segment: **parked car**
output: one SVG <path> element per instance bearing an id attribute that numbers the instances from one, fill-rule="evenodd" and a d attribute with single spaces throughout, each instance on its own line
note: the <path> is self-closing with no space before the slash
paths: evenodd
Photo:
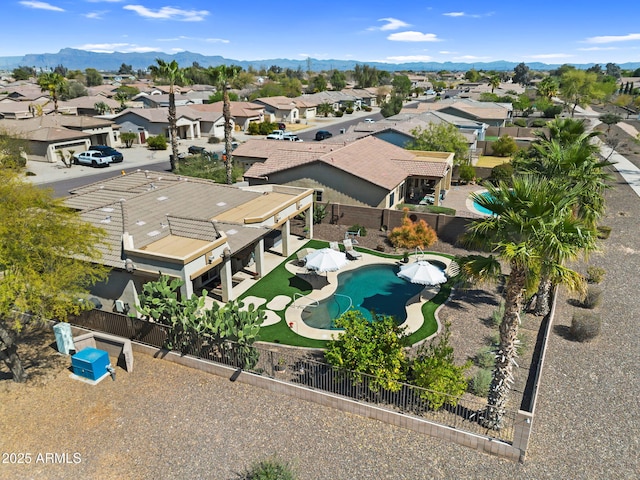
<path id="1" fill-rule="evenodd" d="M 233 152 L 239 145 L 239 143 L 235 141 L 234 140 L 231 144 L 231 151 Z M 225 147 L 222 152 L 223 155 L 226 155 L 226 147 Z"/>
<path id="2" fill-rule="evenodd" d="M 111 162 L 111 156 L 98 151 L 93 150 L 90 150 L 74 155 L 74 164 L 79 165 L 77 164 L 89 165 L 93 167 L 103 166 L 104 167 L 109 166 Z"/>
<path id="3" fill-rule="evenodd" d="M 206 148 L 201 146 L 195 146 L 193 145 L 188 147 L 188 152 L 189 154 L 194 155 L 202 154 L 206 153 Z"/>
<path id="4" fill-rule="evenodd" d="M 278 124 L 278 129 L 285 130 L 286 130 L 286 124 L 281 122 L 279 123 Z"/>
<path id="5" fill-rule="evenodd" d="M 370 118 L 366 118 L 365 120 L 364 118 L 364 123 L 375 123 L 375 120 L 374 120 Z"/>
<path id="6" fill-rule="evenodd" d="M 103 153 L 112 157 L 111 163 L 119 163 L 123 161 L 123 154 L 112 147 L 104 145 L 93 145 L 89 147 L 89 150 L 98 151 Z"/>
<path id="7" fill-rule="evenodd" d="M 298 142 L 302 142 L 303 140 L 299 138 L 296 134 L 290 133 L 285 133 L 283 137 L 283 140 L 288 141 Z"/>
<path id="8" fill-rule="evenodd" d="M 330 138 L 332 137 L 332 133 L 329 132 L 325 130 L 320 130 L 316 132 L 315 139 L 317 141 L 321 141 L 325 139 Z"/>
<path id="9" fill-rule="evenodd" d="M 266 139 L 279 140 L 283 140 L 286 133 L 288 133 L 283 130 L 279 129 L 280 130 L 274 130 L 269 134 L 266 137 Z"/>

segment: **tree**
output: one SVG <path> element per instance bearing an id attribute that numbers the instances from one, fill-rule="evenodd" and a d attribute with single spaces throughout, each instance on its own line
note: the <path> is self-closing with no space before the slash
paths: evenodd
<path id="1" fill-rule="evenodd" d="M 128 65 L 124 63 L 122 63 L 117 73 L 120 75 L 133 75 L 133 70 L 132 65 Z"/>
<path id="2" fill-rule="evenodd" d="M 101 101 L 102 102 L 96 102 L 94 105 L 94 109 L 99 115 L 103 115 L 109 112 L 111 112 L 111 108 L 105 102 Z"/>
<path id="3" fill-rule="evenodd" d="M 86 68 L 85 73 L 86 83 L 87 87 L 98 86 L 103 84 L 103 80 L 102 75 L 99 71 L 93 68 Z"/>
<path id="4" fill-rule="evenodd" d="M 575 109 L 579 106 L 586 106 L 594 97 L 594 92 L 593 88 L 597 79 L 596 73 L 588 73 L 582 70 L 570 70 L 563 74 L 560 81 L 560 92 L 561 96 L 567 105 L 570 106 L 571 116 L 574 117 Z"/>
<path id="5" fill-rule="evenodd" d="M 27 159 L 27 155 L 29 151 L 29 142 L 24 138 L 3 129 L 0 129 L 0 169 L 14 170 L 18 171 L 26 165 Z"/>
<path id="6" fill-rule="evenodd" d="M 411 90 L 411 81 L 408 76 L 396 74 L 393 78 L 392 83 L 393 88 L 396 94 L 402 98 L 406 98 L 410 94 Z"/>
<path id="7" fill-rule="evenodd" d="M 607 63 L 605 67 L 606 69 L 606 75 L 610 76 L 618 80 L 621 76 L 621 67 L 614 63 Z"/>
<path id="8" fill-rule="evenodd" d="M 221 65 L 217 67 L 209 67 L 208 72 L 209 76 L 213 85 L 222 90 L 223 94 L 223 107 L 224 127 L 226 160 L 225 162 L 227 174 L 227 184 L 231 184 L 235 181 L 233 177 L 232 130 L 229 91 L 229 85 L 242 70 L 240 66 L 233 66 Z"/>
<path id="9" fill-rule="evenodd" d="M 611 126 L 615 125 L 621 121 L 622 121 L 622 117 L 618 115 L 612 114 L 604 114 L 599 116 L 599 120 L 603 123 L 607 125 L 607 134 L 611 133 L 610 132 Z"/>
<path id="10" fill-rule="evenodd" d="M 347 83 L 345 73 L 339 70 L 334 69 L 330 77 L 330 81 L 332 88 L 336 91 L 340 91 L 345 88 Z"/>
<path id="11" fill-rule="evenodd" d="M 66 77 L 68 72 L 68 69 L 61 64 L 59 64 L 54 68 L 53 72 L 56 73 L 60 74 L 61 76 Z"/>
<path id="12" fill-rule="evenodd" d="M 411 383 L 427 390 L 420 393 L 420 396 L 429 402 L 429 408 L 437 410 L 446 404 L 453 406 L 457 405 L 460 397 L 466 392 L 468 382 L 465 376 L 465 372 L 471 365 L 471 360 L 460 366 L 455 365 L 454 358 L 454 352 L 449 342 L 450 334 L 450 324 L 446 323 L 442 332 L 439 336 L 428 344 L 423 344 L 419 349 L 416 356 L 411 365 Z"/>
<path id="13" fill-rule="evenodd" d="M 401 387 L 400 383 L 405 379 L 406 361 L 406 354 L 404 349 L 406 342 L 404 328 L 397 325 L 393 317 L 376 317 L 373 322 L 367 321 L 359 310 L 349 310 L 335 321 L 335 326 L 344 330 L 337 337 L 328 342 L 324 355 L 327 362 L 336 367 L 353 372 L 351 378 L 358 384 L 362 379 L 361 373 L 371 375 L 369 387 L 374 393 L 381 388 L 392 391 L 398 391 Z"/>
<path id="14" fill-rule="evenodd" d="M 327 90 L 327 82 L 325 76 L 321 74 L 316 76 L 311 79 L 309 87 L 311 91 L 315 93 L 322 92 Z"/>
<path id="15" fill-rule="evenodd" d="M 432 123 L 423 129 L 419 127 L 411 131 L 414 138 L 405 148 L 412 150 L 449 152 L 455 152 L 454 161 L 458 164 L 465 163 L 468 159 L 469 147 L 466 139 L 454 125 L 446 123 L 438 124 Z"/>
<path id="16" fill-rule="evenodd" d="M 535 176 L 515 176 L 511 186 L 501 181 L 496 187 L 488 182 L 484 185 L 490 195 L 472 194 L 473 200 L 496 215 L 473 221 L 462 239 L 467 247 L 489 250 L 496 254 L 487 257 L 475 255 L 460 259 L 462 274 L 472 280 L 489 280 L 501 277 L 501 261 L 508 264 L 510 270 L 504 290 L 505 313 L 499 328 L 500 338 L 488 401 L 489 406 L 483 420 L 486 427 L 496 429 L 501 428 L 510 386 L 513 381 L 513 368 L 516 363 L 520 313 L 524 308 L 525 293 L 535 287 L 542 260 L 547 257 L 558 259 L 558 255 L 551 255 L 559 251 L 566 252 L 565 259 L 576 253 L 575 241 L 582 235 L 590 235 L 591 230 L 572 214 L 571 208 L 577 189 L 560 189 L 543 178 Z M 547 265 L 558 272 L 558 278 L 575 278 L 563 264 L 555 263 Z"/>
<path id="17" fill-rule="evenodd" d="M 495 88 L 499 87 L 501 83 L 501 80 L 499 75 L 494 75 L 490 77 L 489 84 L 491 87 L 491 93 L 494 93 Z"/>
<path id="18" fill-rule="evenodd" d="M 87 96 L 88 92 L 85 86 L 81 83 L 74 80 L 67 83 L 67 87 L 60 95 L 60 99 L 65 101 L 68 100 L 85 96 Z"/>
<path id="19" fill-rule="evenodd" d="M 558 91 L 558 84 L 554 77 L 548 76 L 541 80 L 537 85 L 538 94 L 541 96 L 550 100 L 557 95 Z"/>
<path id="20" fill-rule="evenodd" d="M 331 104 L 327 102 L 322 102 L 324 103 L 319 104 L 317 108 L 317 113 L 322 116 L 327 117 L 334 112 L 334 108 Z"/>
<path id="21" fill-rule="evenodd" d="M 169 133 L 171 144 L 172 155 L 170 157 L 170 163 L 172 171 L 176 170 L 179 160 L 177 123 L 175 97 L 175 84 L 179 85 L 185 82 L 184 73 L 175 60 L 168 63 L 162 59 L 158 58 L 156 60 L 157 65 L 153 65 L 149 67 L 151 74 L 154 79 L 162 79 L 168 82 L 169 86 L 169 102 L 168 113 Z"/>
<path id="22" fill-rule="evenodd" d="M 18 81 L 27 80 L 36 75 L 35 70 L 31 67 L 23 66 L 19 66 L 12 71 L 12 75 L 14 80 Z"/>
<path id="23" fill-rule="evenodd" d="M 381 106 L 381 114 L 386 118 L 397 114 L 402 110 L 403 102 L 405 97 L 401 95 L 394 94 L 388 102 L 383 102 Z"/>
<path id="24" fill-rule="evenodd" d="M 54 112 L 58 114 L 58 101 L 62 93 L 65 92 L 68 87 L 68 83 L 64 77 L 57 73 L 43 73 L 38 78 L 37 82 L 43 92 L 48 92 L 54 104 Z"/>
<path id="25" fill-rule="evenodd" d="M 417 247 L 424 249 L 428 248 L 437 241 L 437 235 L 434 229 L 428 225 L 423 218 L 415 222 L 410 219 L 408 214 L 409 210 L 405 206 L 401 225 L 392 229 L 388 234 L 388 238 L 392 245 L 398 248 L 413 249 Z"/>
<path id="26" fill-rule="evenodd" d="M 480 78 L 480 73 L 476 70 L 473 68 L 465 72 L 465 79 L 473 83 L 477 82 Z"/>
<path id="27" fill-rule="evenodd" d="M 522 62 L 514 68 L 513 82 L 525 86 L 529 84 L 530 80 L 530 71 L 529 67 L 525 65 L 526 64 Z"/>
<path id="28" fill-rule="evenodd" d="M 517 151 L 518 147 L 514 138 L 510 136 L 505 134 L 491 144 L 491 147 L 495 155 L 502 157 L 507 157 L 513 155 Z"/>
<path id="29" fill-rule="evenodd" d="M 133 132 L 122 132 L 120 136 L 122 142 L 125 144 L 126 148 L 131 148 L 133 144 L 137 137 L 137 134 Z"/>
<path id="30" fill-rule="evenodd" d="M 62 201 L 53 198 L 50 191 L 41 189 L 20 179 L 16 172 L 2 169 L 0 175 L 0 273 L 0 358 L 10 370 L 16 382 L 26 382 L 27 374 L 17 349 L 22 339 L 21 334 L 26 327 L 39 324 L 50 319 L 66 320 L 68 315 L 77 313 L 88 303 L 77 300 L 88 296 L 87 287 L 106 277 L 107 269 L 98 264 L 100 257 L 99 248 L 104 232 L 83 221 L 78 213 L 63 206 Z"/>

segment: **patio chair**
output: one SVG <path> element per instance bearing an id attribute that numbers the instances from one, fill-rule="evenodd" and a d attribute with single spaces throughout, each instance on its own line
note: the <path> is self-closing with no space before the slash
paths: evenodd
<path id="1" fill-rule="evenodd" d="M 345 252 L 348 258 L 352 260 L 354 260 L 362 258 L 362 254 L 354 249 L 352 240 L 350 239 L 346 239 L 342 242 L 345 248 Z"/>
<path id="2" fill-rule="evenodd" d="M 340 251 L 340 250 L 338 242 L 330 242 L 329 244 L 329 248 L 333 250 Z"/>

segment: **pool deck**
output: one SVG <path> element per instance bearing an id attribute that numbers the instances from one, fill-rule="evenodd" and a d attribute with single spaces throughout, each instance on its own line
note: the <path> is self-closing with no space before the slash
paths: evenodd
<path id="1" fill-rule="evenodd" d="M 338 285 L 337 277 L 340 273 L 368 265 L 379 264 L 399 265 L 403 262 L 398 260 L 380 257 L 362 252 L 362 258 L 350 261 L 348 265 L 336 272 L 316 273 L 309 272 L 304 266 L 299 265 L 297 261 L 288 262 L 286 268 L 290 272 L 310 283 L 313 288 L 312 292 L 305 296 L 297 296 L 285 311 L 285 321 L 297 334 L 309 338 L 323 340 L 330 340 L 342 331 L 313 328 L 307 325 L 302 319 L 302 313 L 305 307 L 325 299 L 334 294 Z M 439 286 L 426 287 L 419 293 L 410 299 L 407 304 L 407 320 L 401 325 L 407 328 L 406 333 L 410 334 L 416 331 L 422 326 L 424 319 L 421 309 L 423 305 L 439 292 Z M 449 258 L 432 254 L 422 254 L 418 256 L 424 260 L 435 260 L 449 266 L 451 262 Z M 414 261 L 414 256 L 409 261 Z"/>

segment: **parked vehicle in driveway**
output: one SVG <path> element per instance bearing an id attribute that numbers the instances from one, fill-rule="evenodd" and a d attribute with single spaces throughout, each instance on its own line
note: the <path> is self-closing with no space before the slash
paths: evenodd
<path id="1" fill-rule="evenodd" d="M 194 155 L 202 154 L 206 153 L 206 148 L 201 146 L 195 146 L 193 145 L 188 147 L 188 152 L 189 154 Z"/>
<path id="2" fill-rule="evenodd" d="M 283 130 L 275 130 L 266 136 L 267 139 L 278 140 L 282 140 L 284 139 L 284 135 L 288 133 Z"/>
<path id="3" fill-rule="evenodd" d="M 325 139 L 330 138 L 332 137 L 332 133 L 329 132 L 325 130 L 320 130 L 316 132 L 315 139 L 317 141 L 321 141 Z"/>
<path id="4" fill-rule="evenodd" d="M 298 135 L 291 133 L 285 133 L 283 137 L 283 140 L 288 141 L 298 142 L 302 142 L 303 140 L 298 137 Z"/>
<path id="5" fill-rule="evenodd" d="M 111 163 L 118 163 L 122 162 L 124 158 L 122 153 L 118 151 L 112 147 L 104 145 L 93 145 L 89 147 L 89 150 L 98 151 L 103 153 L 112 157 Z"/>
<path id="6" fill-rule="evenodd" d="M 89 150 L 84 152 L 74 155 L 74 164 L 91 165 L 89 166 L 96 167 L 101 166 L 105 167 L 110 165 L 111 161 L 111 156 L 99 151 Z"/>
<path id="7" fill-rule="evenodd" d="M 374 120 L 370 118 L 365 118 L 364 121 L 364 123 L 375 123 L 375 120 Z"/>

